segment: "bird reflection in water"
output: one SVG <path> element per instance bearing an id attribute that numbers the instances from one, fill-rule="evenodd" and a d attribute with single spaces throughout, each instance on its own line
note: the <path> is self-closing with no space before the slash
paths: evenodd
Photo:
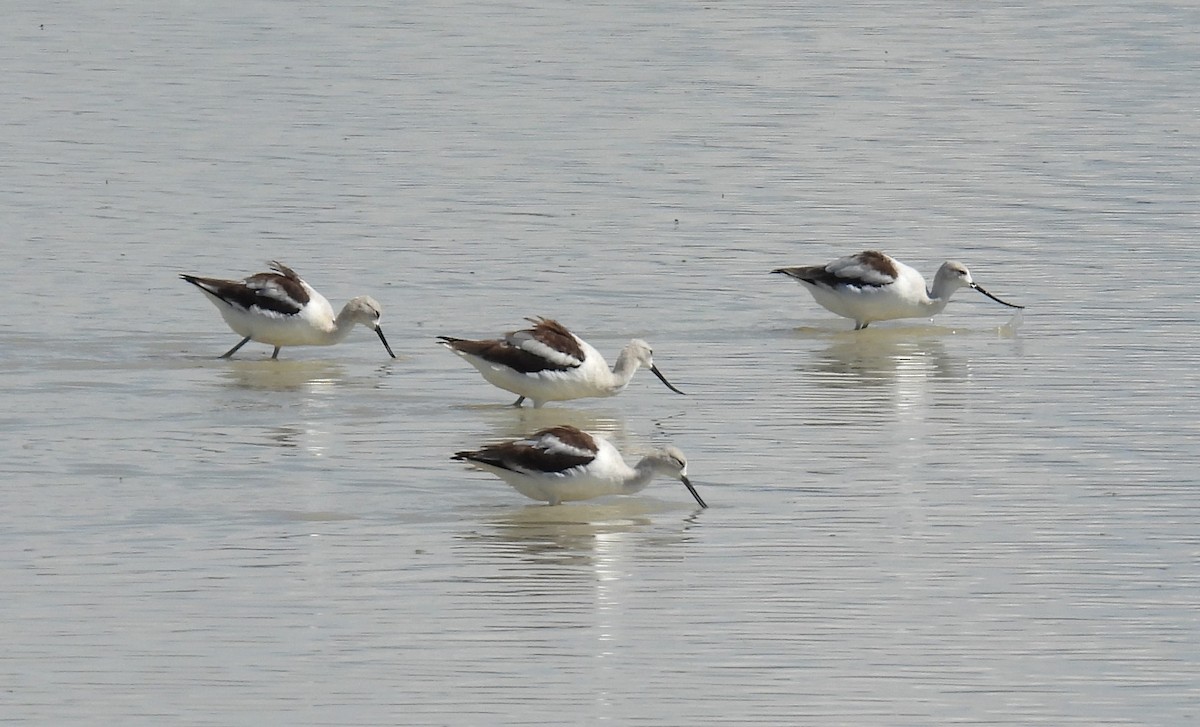
<path id="1" fill-rule="evenodd" d="M 260 391 L 302 391 L 325 390 L 346 378 L 347 371 L 344 365 L 329 360 L 278 360 L 269 366 L 264 366 L 258 361 L 223 360 L 218 369 L 232 387 Z"/>
<path id="2" fill-rule="evenodd" d="M 950 379 L 961 379 L 967 375 L 966 366 L 948 353 L 942 337 L 953 334 L 952 330 L 929 326 L 920 329 L 906 328 L 884 328 L 860 332 L 856 335 L 836 334 L 832 343 L 816 355 L 816 371 L 821 374 L 820 380 L 830 387 L 892 384 L 897 378 L 915 376 Z"/>
<path id="3" fill-rule="evenodd" d="M 668 530 L 664 530 L 665 523 L 657 515 L 680 512 L 681 506 L 677 503 L 644 497 L 616 498 L 612 501 L 572 503 L 564 506 L 524 505 L 488 520 L 489 530 L 465 535 L 466 539 L 485 542 L 530 560 L 593 565 L 617 544 L 627 544 L 640 556 L 660 558 L 664 550 L 692 540 L 689 530 L 698 519 L 698 509 L 681 518 L 681 526 L 670 525 Z"/>

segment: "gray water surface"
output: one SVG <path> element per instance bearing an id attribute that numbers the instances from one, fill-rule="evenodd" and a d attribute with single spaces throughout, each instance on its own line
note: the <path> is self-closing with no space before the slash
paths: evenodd
<path id="1" fill-rule="evenodd" d="M 1200 521 L 1197 265 L 1199 10 L 1189 4 L 651 3 L 11 3 L 0 36 L 3 289 L 8 314 L 0 324 L 0 548 L 0 720 L 8 724 L 434 724 L 1185 725 L 1200 714 Z M 630 460 L 665 442 L 682 448 L 709 510 L 699 511 L 679 483 L 663 480 L 639 495 L 547 508 L 448 458 L 454 451 L 565 422 L 610 436 Z M 611 358 L 633 336 L 650 341 L 659 367 L 687 396 L 674 395 L 643 371 L 620 397 L 519 410 L 434 338 L 493 336 L 536 314 L 557 317 Z M 215 359 L 238 339 L 179 273 L 240 278 L 273 258 L 293 266 L 337 305 L 360 293 L 380 300 L 395 362 L 366 329 L 334 348 L 245 347 L 231 362 Z M 878 247 L 931 275 L 945 258 L 961 259 L 985 288 L 1028 309 L 1017 314 L 965 289 L 937 319 L 888 322 L 859 333 L 770 269 L 825 260 Z"/>

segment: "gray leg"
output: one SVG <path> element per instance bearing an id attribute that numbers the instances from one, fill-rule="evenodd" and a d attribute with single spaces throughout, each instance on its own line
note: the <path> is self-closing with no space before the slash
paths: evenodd
<path id="1" fill-rule="evenodd" d="M 241 341 L 224 354 L 219 357 L 227 360 L 229 358 L 243 346 L 251 340 L 251 337 L 246 337 Z"/>
<path id="2" fill-rule="evenodd" d="M 281 346 L 275 346 L 274 349 L 272 356 L 272 360 L 277 360 L 279 352 L 280 352 L 281 348 Z"/>
<path id="3" fill-rule="evenodd" d="M 511 405 L 515 407 L 520 407 L 524 402 L 526 397 L 522 395 Z"/>

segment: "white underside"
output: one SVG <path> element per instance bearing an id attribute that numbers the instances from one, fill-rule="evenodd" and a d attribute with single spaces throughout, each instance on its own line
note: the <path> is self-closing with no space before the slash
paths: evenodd
<path id="1" fill-rule="evenodd" d="M 928 318 L 939 312 L 945 306 L 929 300 L 922 280 L 915 282 L 903 275 L 898 281 L 879 287 L 865 287 L 843 286 L 833 289 L 801 281 L 819 305 L 838 315 L 862 323 L 907 318 Z"/>
<path id="2" fill-rule="evenodd" d="M 608 397 L 619 393 L 624 387 L 613 387 L 612 375 L 600 355 L 592 350 L 580 367 L 558 371 L 548 371 L 524 374 L 467 353 L 455 351 L 479 371 L 485 380 L 494 386 L 532 400 L 536 407 L 548 401 L 565 401 L 583 398 Z"/>
<path id="3" fill-rule="evenodd" d="M 551 503 L 585 500 L 608 495 L 629 494 L 624 488 L 622 479 L 611 477 L 594 477 L 585 473 L 575 474 L 557 474 L 527 475 L 485 464 L 473 463 L 477 466 L 500 477 L 522 495 L 534 500 Z"/>
<path id="4" fill-rule="evenodd" d="M 310 294 L 310 301 L 297 314 L 287 315 L 269 312 L 248 311 L 233 307 L 205 291 L 207 296 L 217 307 L 226 323 L 235 333 L 259 342 L 277 346 L 320 345 L 332 345 L 344 339 L 344 333 L 336 329 L 332 310 L 328 301 L 314 292 Z"/>

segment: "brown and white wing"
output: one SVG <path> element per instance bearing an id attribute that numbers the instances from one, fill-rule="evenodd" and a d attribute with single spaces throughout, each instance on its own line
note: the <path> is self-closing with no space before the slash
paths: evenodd
<path id="1" fill-rule="evenodd" d="M 477 451 L 456 452 L 455 459 L 475 462 L 528 475 L 542 475 L 561 474 L 578 467 L 585 467 L 594 460 L 598 452 L 598 446 L 594 438 L 585 432 L 569 426 L 559 426 L 541 430 L 525 439 L 509 441 L 486 446 Z"/>
<path id="2" fill-rule="evenodd" d="M 184 274 L 181 278 L 230 306 L 244 311 L 273 316 L 289 316 L 298 314 L 311 298 L 307 285 L 289 269 L 276 263 L 277 269 L 285 270 L 287 274 L 275 273 L 258 273 L 240 281 L 200 277 Z"/>
<path id="3" fill-rule="evenodd" d="M 505 340 L 509 345 L 545 360 L 550 368 L 556 367 L 560 369 L 577 368 L 585 361 L 586 354 L 578 338 L 563 325 L 554 320 L 546 318 L 527 319 L 535 325 L 531 328 L 511 332 L 506 335 Z"/>

